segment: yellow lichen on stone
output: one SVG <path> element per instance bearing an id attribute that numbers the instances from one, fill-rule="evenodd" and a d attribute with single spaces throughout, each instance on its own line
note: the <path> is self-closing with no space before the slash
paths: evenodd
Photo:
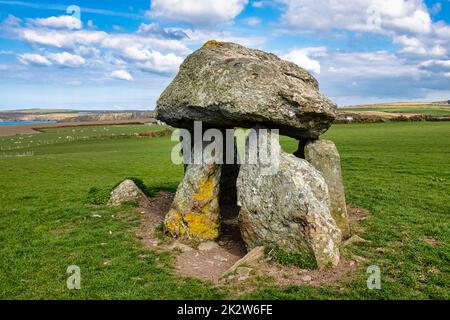
<path id="1" fill-rule="evenodd" d="M 185 233 L 185 227 L 184 227 L 182 214 L 173 209 L 171 209 L 168 214 L 164 224 L 166 231 L 167 231 L 174 237 L 180 237 L 184 235 Z"/>
<path id="2" fill-rule="evenodd" d="M 179 237 L 194 238 L 202 240 L 209 240 L 217 238 L 219 234 L 219 214 L 218 191 L 218 179 L 217 175 L 206 172 L 199 177 L 195 179 L 194 186 L 190 185 L 190 189 L 183 190 L 184 193 L 177 194 L 171 208 L 166 217 L 164 225 L 167 233 L 174 237 Z M 177 198 L 180 194 L 184 195 Z"/>
<path id="3" fill-rule="evenodd" d="M 198 182 L 198 188 L 197 192 L 193 195 L 194 200 L 196 201 L 200 201 L 211 200 L 213 196 L 214 188 L 214 179 L 211 175 L 209 178 L 203 179 Z"/>
<path id="4" fill-rule="evenodd" d="M 206 214 L 192 213 L 187 213 L 184 218 L 188 226 L 190 236 L 193 237 L 206 240 L 211 240 L 217 238 L 219 233 L 219 227 L 217 223 L 211 220 L 210 216 Z"/>
<path id="5" fill-rule="evenodd" d="M 204 44 L 202 48 L 207 48 L 211 46 L 222 46 L 223 44 L 222 42 L 215 40 L 210 40 L 208 41 Z"/>

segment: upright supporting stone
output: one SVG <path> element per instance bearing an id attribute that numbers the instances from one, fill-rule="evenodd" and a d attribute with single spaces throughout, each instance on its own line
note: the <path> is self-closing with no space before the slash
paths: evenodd
<path id="1" fill-rule="evenodd" d="M 273 246 L 286 252 L 297 255 L 303 262 L 305 267 L 323 267 L 336 266 L 339 261 L 339 246 L 341 239 L 341 233 L 330 213 L 328 188 L 320 172 L 305 160 L 281 151 L 279 158 L 279 170 L 267 175 L 263 173 L 261 164 L 242 164 L 237 181 L 238 203 L 240 208 L 239 222 L 242 238 L 246 243 L 248 250 L 260 245 Z"/>
<path id="2" fill-rule="evenodd" d="M 346 203 L 341 167 L 340 158 L 338 151 L 334 143 L 328 140 L 316 140 L 307 143 L 304 150 L 305 159 L 321 172 L 328 186 L 331 203 L 331 213 L 342 233 L 343 238 L 349 237 L 350 231 Z"/>
<path id="3" fill-rule="evenodd" d="M 186 172 L 183 180 L 178 187 L 173 203 L 165 219 L 165 228 L 173 237 L 184 237 L 192 239 L 209 240 L 217 238 L 219 231 L 219 218 L 220 214 L 219 205 L 219 195 L 221 171 L 220 165 L 213 164 L 203 165 L 198 165 L 192 164 L 187 166 Z"/>

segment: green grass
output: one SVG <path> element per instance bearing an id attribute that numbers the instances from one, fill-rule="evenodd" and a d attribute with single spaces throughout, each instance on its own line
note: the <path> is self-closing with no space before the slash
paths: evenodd
<path id="1" fill-rule="evenodd" d="M 343 111 L 374 111 L 396 113 L 411 113 L 428 115 L 435 116 L 450 116 L 450 106 L 440 105 L 419 105 L 415 106 L 411 105 L 405 106 L 395 106 L 381 105 L 376 107 L 366 106 L 346 108 L 342 108 Z"/>
<path id="2" fill-rule="evenodd" d="M 106 139 L 135 136 L 137 134 L 154 130 L 160 130 L 164 128 L 159 126 L 135 125 L 112 125 L 108 126 L 89 126 L 67 127 L 60 127 L 41 129 L 45 134 L 30 134 L 11 136 L 0 136 L 0 151 L 6 152 L 11 151 L 18 152 L 22 150 L 42 146 L 60 144 L 64 144 L 68 142 Z"/>
<path id="3" fill-rule="evenodd" d="M 288 299 L 401 299 L 450 299 L 450 273 L 450 124 L 442 122 L 398 123 L 334 125 L 323 137 L 334 140 L 340 150 L 348 202 L 367 208 L 370 212 L 368 219 L 361 224 L 365 231 L 358 235 L 371 242 L 351 245 L 344 250 L 344 256 L 358 255 L 367 259 L 363 267 L 357 270 L 344 282 L 319 288 L 307 286 L 278 287 L 269 281 L 261 281 L 252 293 L 235 296 L 225 288 L 220 289 L 198 280 L 178 277 L 172 274 L 173 258 L 170 254 L 159 254 L 146 249 L 134 237 L 131 229 L 139 225 L 139 214 L 130 207 L 111 209 L 104 205 L 93 205 L 86 201 L 90 188 L 109 189 L 128 176 L 139 178 L 152 190 L 165 189 L 174 190 L 182 176 L 182 167 L 170 163 L 171 137 L 145 138 L 134 136 L 134 132 L 151 130 L 143 126 L 119 126 L 114 136 L 104 136 L 96 129 L 88 139 L 61 142 L 54 139 L 67 133 L 50 131 L 32 138 L 56 142 L 17 149 L 34 152 L 32 157 L 0 157 L 0 258 L 0 299 L 219 299 L 223 298 Z M 382 290 L 367 290 L 365 267 L 375 264 L 381 268 Z M 78 265 L 81 269 L 81 290 L 67 290 L 66 285 L 68 265 Z M 296 149 L 296 141 L 282 137 L 282 144 L 285 150 L 292 152 Z M 0 144 L 5 148 L 10 142 L 0 136 Z M 378 248 L 388 249 L 383 254 Z M 87 132 L 79 132 L 79 136 L 84 136 Z"/>

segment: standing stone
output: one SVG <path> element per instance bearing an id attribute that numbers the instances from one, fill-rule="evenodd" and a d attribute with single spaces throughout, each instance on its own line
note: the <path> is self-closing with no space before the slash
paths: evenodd
<path id="1" fill-rule="evenodd" d="M 334 142 L 327 140 L 315 140 L 306 144 L 304 151 L 305 159 L 321 172 L 328 186 L 331 204 L 331 214 L 336 222 L 342 233 L 343 238 L 348 238 L 350 234 L 350 230 L 348 216 L 346 206 L 346 202 L 342 175 L 341 170 L 340 156 Z"/>
<path id="2" fill-rule="evenodd" d="M 249 250 L 260 245 L 277 247 L 287 252 L 301 255 L 305 261 L 313 261 L 318 267 L 335 266 L 339 263 L 339 246 L 341 239 L 341 233 L 330 213 L 328 188 L 321 174 L 311 165 L 307 161 L 281 151 L 279 158 L 279 167 L 278 171 L 268 175 L 263 174 L 261 164 L 242 164 L 237 181 L 238 204 L 241 208 L 239 215 L 239 223 L 242 237 Z"/>
<path id="3" fill-rule="evenodd" d="M 168 233 L 175 237 L 180 237 L 193 238 L 202 240 L 215 239 L 219 233 L 219 195 L 221 171 L 220 165 L 214 164 L 208 164 L 202 165 L 190 164 L 187 168 L 183 181 L 179 185 L 173 202 L 171 208 L 166 216 L 164 224 Z"/>
<path id="4" fill-rule="evenodd" d="M 179 73 L 158 99 L 156 110 L 157 119 L 177 128 L 191 128 L 194 121 L 201 120 L 211 126 L 229 128 L 238 127 L 249 128 L 259 124 L 269 128 L 279 129 L 281 134 L 297 138 L 313 139 L 317 138 L 328 129 L 335 117 L 336 105 L 320 93 L 317 80 L 305 70 L 293 63 L 280 59 L 276 55 L 259 50 L 246 48 L 238 44 L 213 41 L 209 41 L 204 46 L 187 57 L 180 67 Z"/>

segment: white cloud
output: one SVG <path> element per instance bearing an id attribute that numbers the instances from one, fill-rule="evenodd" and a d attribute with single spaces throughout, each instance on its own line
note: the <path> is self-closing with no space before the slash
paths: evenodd
<path id="1" fill-rule="evenodd" d="M 385 51 L 375 51 L 373 52 L 337 52 L 331 53 L 324 59 L 320 62 L 329 66 L 328 70 L 334 73 L 338 73 L 343 76 L 357 78 L 355 77 L 374 78 L 380 76 L 384 77 L 417 76 L 420 72 L 415 64 L 409 64 L 405 61 L 399 58 L 393 53 Z"/>
<path id="2" fill-rule="evenodd" d="M 72 16 L 66 15 L 62 15 L 64 16 L 54 16 L 46 18 L 42 18 L 32 19 L 28 20 L 31 22 L 35 25 L 43 27 L 56 28 L 63 28 L 72 30 L 77 29 L 81 29 L 83 26 L 82 22 L 77 18 Z"/>
<path id="3" fill-rule="evenodd" d="M 58 53 L 50 54 L 49 53 L 48 58 L 55 62 L 57 65 L 71 67 L 77 67 L 85 64 L 86 60 L 82 57 L 77 55 L 71 54 L 67 52 L 62 52 L 64 53 Z"/>
<path id="4" fill-rule="evenodd" d="M 89 47 L 81 45 L 81 46 L 78 47 L 74 49 L 74 52 L 78 55 L 85 57 L 99 57 L 100 55 L 100 50 L 94 47 Z"/>
<path id="5" fill-rule="evenodd" d="M 109 35 L 107 33 L 100 31 L 75 31 L 53 30 L 33 29 L 25 28 L 18 30 L 19 34 L 19 37 L 28 42 L 51 46 L 58 48 L 69 48 L 79 44 L 86 45 L 99 44 Z"/>
<path id="6" fill-rule="evenodd" d="M 192 52 L 189 46 L 198 46 L 208 40 L 214 39 L 239 43 L 246 46 L 256 47 L 264 43 L 265 38 L 258 36 L 252 36 L 236 35 L 228 31 L 210 31 L 205 29 L 199 30 L 168 28 L 163 28 L 152 22 L 151 24 L 141 24 L 135 33 L 112 33 L 96 30 L 79 30 L 53 29 L 39 26 L 35 27 L 15 25 L 12 29 L 15 36 L 32 44 L 37 44 L 64 50 L 66 54 L 47 56 L 48 60 L 56 65 L 77 66 L 85 64 L 89 61 L 90 65 L 95 65 L 99 68 L 109 68 L 116 65 L 120 62 L 120 69 L 134 67 L 149 72 L 164 74 L 168 75 L 176 72 L 186 55 Z"/>
<path id="7" fill-rule="evenodd" d="M 288 7 L 283 16 L 283 20 L 290 26 L 302 30 L 321 30 L 342 29 L 354 31 L 391 32 L 400 32 L 429 33 L 431 30 L 432 22 L 427 8 L 421 0 L 358 0 L 354 1 L 338 0 L 317 0 L 313 1 L 305 0 L 281 0 Z"/>
<path id="8" fill-rule="evenodd" d="M 380 35 L 389 39 L 400 47 L 398 51 L 405 59 L 424 59 L 436 57 L 446 57 L 450 52 L 450 27 L 445 21 L 433 22 L 428 8 L 423 0 L 356 0 L 352 1 L 336 0 L 317 0 L 313 1 L 303 0 L 281 0 L 285 5 L 285 11 L 281 18 L 288 28 L 286 32 L 321 32 L 322 35 L 331 34 L 343 36 L 341 31 L 345 31 L 346 36 L 352 36 L 359 35 L 363 45 L 368 33 Z"/>
<path id="9" fill-rule="evenodd" d="M 373 102 L 383 102 L 404 100 L 425 99 L 431 89 L 439 91 L 447 90 L 450 85 L 448 78 L 444 78 L 442 74 L 436 74 L 431 70 L 444 70 L 442 65 L 437 66 L 430 62 L 428 66 L 421 66 L 421 59 L 407 59 L 401 54 L 381 50 L 370 52 L 346 52 L 329 50 L 326 55 L 317 58 L 321 65 L 321 74 L 317 76 L 322 91 L 339 105 L 359 104 Z"/>
<path id="10" fill-rule="evenodd" d="M 185 54 L 191 52 L 182 41 L 171 39 L 162 39 L 144 35 L 132 34 L 110 34 L 103 31 L 85 30 L 72 31 L 62 30 L 52 30 L 24 28 L 17 30 L 18 36 L 27 42 L 50 46 L 58 48 L 71 49 L 78 45 L 89 46 L 96 46 L 108 49 L 123 49 L 131 44 L 154 48 L 158 48 L 158 50 L 167 51 L 181 52 Z"/>
<path id="11" fill-rule="evenodd" d="M 214 39 L 219 41 L 228 42 L 233 42 L 244 46 L 251 47 L 259 47 L 266 42 L 266 38 L 259 36 L 253 36 L 237 35 L 227 31 L 215 31 L 201 30 L 183 29 L 183 32 L 187 35 L 187 39 L 182 40 L 184 43 L 192 45 L 202 44 L 210 40 Z"/>
<path id="12" fill-rule="evenodd" d="M 164 55 L 157 51 L 149 51 L 137 56 L 136 55 L 136 60 L 141 62 L 136 65 L 145 71 L 164 73 L 176 73 L 180 65 L 183 61 L 183 58 L 179 57 L 172 53 Z M 145 59 L 142 58 L 145 57 Z"/>
<path id="13" fill-rule="evenodd" d="M 421 63 L 420 65 L 420 69 L 428 71 L 434 74 L 444 74 L 450 72 L 450 60 L 428 60 Z"/>
<path id="14" fill-rule="evenodd" d="M 134 80 L 132 76 L 128 71 L 124 70 L 116 70 L 112 72 L 111 71 L 110 77 L 113 78 L 121 80 L 131 81 Z"/>
<path id="15" fill-rule="evenodd" d="M 122 58 L 130 62 L 136 63 L 138 67 L 145 71 L 155 72 L 162 73 L 176 73 L 180 65 L 183 61 L 183 58 L 174 54 L 174 53 L 163 54 L 160 52 L 155 50 L 151 50 L 143 49 L 135 46 L 133 47 L 125 47 L 121 52 Z"/>
<path id="16" fill-rule="evenodd" d="M 224 23 L 232 21 L 234 18 L 240 14 L 247 4 L 249 0 L 216 0 L 212 1 L 208 0 L 151 0 L 151 10 L 147 13 L 151 17 L 160 17 L 175 21 L 185 22 L 197 25 L 212 25 Z"/>
<path id="17" fill-rule="evenodd" d="M 71 54 L 67 52 L 61 53 L 51 53 L 46 55 L 38 54 L 23 54 L 18 56 L 19 61 L 23 64 L 28 65 L 33 65 L 48 66 L 55 65 L 71 67 L 75 67 L 83 65 L 86 63 L 86 60 L 80 56 Z"/>
<path id="18" fill-rule="evenodd" d="M 46 57 L 39 54 L 23 54 L 18 56 L 18 58 L 21 63 L 27 65 L 50 66 L 53 64 Z"/>
<path id="19" fill-rule="evenodd" d="M 258 1 L 252 1 L 251 5 L 255 8 L 262 8 L 272 5 L 272 2 L 267 0 L 262 0 Z"/>
<path id="20" fill-rule="evenodd" d="M 244 19 L 244 23 L 250 26 L 257 26 L 261 24 L 261 19 L 260 19 L 257 17 L 251 17 Z"/>
<path id="21" fill-rule="evenodd" d="M 170 39 L 180 40 L 188 37 L 187 36 L 181 29 L 169 28 L 162 28 L 159 24 L 155 23 L 152 23 L 148 24 L 142 23 L 139 27 L 137 33 L 141 35 L 157 37 L 157 38 Z"/>
<path id="22" fill-rule="evenodd" d="M 400 51 L 400 53 L 404 53 L 416 55 L 427 56 L 443 56 L 447 54 L 447 50 L 440 44 L 436 44 L 430 43 L 426 43 L 430 41 L 428 41 L 414 37 L 404 35 L 400 36 L 394 37 L 393 42 L 402 45 L 403 48 Z"/>
<path id="23" fill-rule="evenodd" d="M 290 61 L 307 70 L 316 74 L 320 74 L 321 70 L 321 66 L 319 61 L 314 59 L 310 57 L 311 55 L 322 56 L 326 53 L 326 47 L 309 47 L 311 48 L 294 49 L 282 56 L 282 59 Z"/>

